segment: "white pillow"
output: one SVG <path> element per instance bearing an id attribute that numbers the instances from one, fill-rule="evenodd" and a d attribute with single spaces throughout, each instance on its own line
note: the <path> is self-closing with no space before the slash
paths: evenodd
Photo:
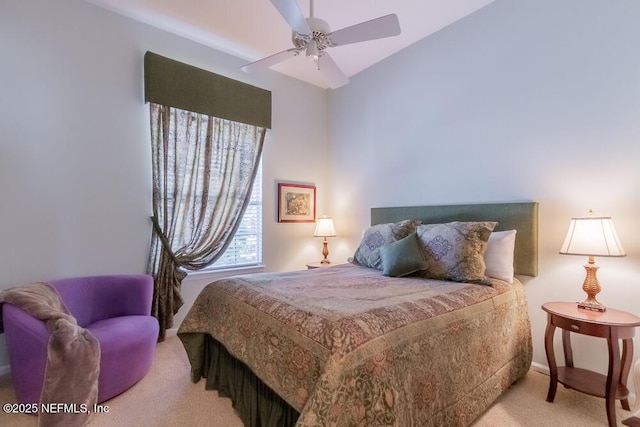
<path id="1" fill-rule="evenodd" d="M 514 252 L 515 246 L 516 230 L 510 230 L 506 231 L 492 232 L 489 237 L 486 251 L 484 257 L 486 267 L 485 274 L 486 276 L 502 280 L 513 283 L 514 271 Z"/>

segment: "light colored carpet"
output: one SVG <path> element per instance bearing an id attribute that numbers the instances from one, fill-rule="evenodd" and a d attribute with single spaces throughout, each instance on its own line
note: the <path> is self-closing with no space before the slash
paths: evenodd
<path id="1" fill-rule="evenodd" d="M 164 342 L 158 344 L 154 364 L 146 377 L 129 390 L 104 404 L 110 409 L 108 413 L 94 415 L 89 425 L 93 427 L 122 426 L 180 426 L 243 427 L 228 399 L 217 397 L 217 392 L 204 390 L 204 381 L 194 384 L 189 381 L 189 365 L 184 351 L 178 338 L 170 335 Z M 560 385 L 554 404 L 545 402 L 548 385 L 548 376 L 531 370 L 526 376 L 517 383 L 474 423 L 474 427 L 517 426 L 528 427 L 594 427 L 607 425 L 604 400 L 566 389 Z M 1 412 L 0 417 L 0 426 L 37 426 L 37 417 L 18 414 L 8 414 Z M 9 377 L 0 378 L 0 403 L 17 402 Z M 618 405 L 618 424 L 630 414 Z"/>

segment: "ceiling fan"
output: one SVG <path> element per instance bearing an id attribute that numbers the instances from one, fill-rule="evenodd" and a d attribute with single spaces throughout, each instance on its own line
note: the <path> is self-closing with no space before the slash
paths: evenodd
<path id="1" fill-rule="evenodd" d="M 307 57 L 313 59 L 317 68 L 323 75 L 331 88 L 337 88 L 350 81 L 325 50 L 331 47 L 388 37 L 399 35 L 401 31 L 397 15 L 391 14 L 332 32 L 327 22 L 321 19 L 314 17 L 313 0 L 310 0 L 310 17 L 305 19 L 296 0 L 270 0 L 275 7 L 292 29 L 292 39 L 294 47 L 267 57 L 246 65 L 241 68 L 244 72 L 253 72 L 263 70 L 304 52 Z"/>

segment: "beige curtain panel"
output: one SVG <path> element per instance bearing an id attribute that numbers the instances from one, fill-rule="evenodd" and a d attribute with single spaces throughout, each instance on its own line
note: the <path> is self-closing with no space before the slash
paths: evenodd
<path id="1" fill-rule="evenodd" d="M 254 126 L 151 103 L 151 119 L 153 182 L 153 232 L 148 270 L 155 278 L 153 313 L 160 321 L 160 340 L 164 339 L 166 329 L 173 327 L 173 317 L 183 303 L 179 288 L 187 270 L 199 270 L 212 264 L 224 251 L 234 236 L 250 198 L 252 186 L 258 167 L 263 145 L 266 129 Z"/>

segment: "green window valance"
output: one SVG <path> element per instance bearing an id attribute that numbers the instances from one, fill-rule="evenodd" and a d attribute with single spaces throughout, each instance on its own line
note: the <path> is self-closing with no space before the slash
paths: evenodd
<path id="1" fill-rule="evenodd" d="M 271 92 L 266 90 L 170 59 L 148 51 L 144 57 L 145 101 L 178 108 L 261 127 L 271 128 Z"/>

